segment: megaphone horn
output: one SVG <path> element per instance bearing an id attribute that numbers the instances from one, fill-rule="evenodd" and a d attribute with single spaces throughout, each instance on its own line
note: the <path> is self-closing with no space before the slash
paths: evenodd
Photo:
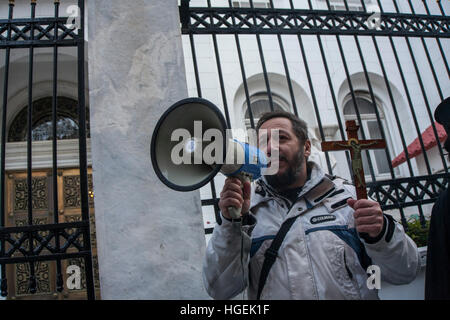
<path id="1" fill-rule="evenodd" d="M 201 121 L 203 131 L 212 128 L 219 130 L 222 134 L 222 142 L 224 158 L 226 153 L 226 133 L 227 125 L 221 111 L 213 104 L 205 99 L 197 98 L 189 98 L 178 101 L 166 110 L 159 120 L 154 130 L 151 142 L 151 158 L 154 170 L 160 180 L 170 188 L 179 191 L 190 191 L 198 189 L 206 184 L 218 173 L 221 168 L 222 164 L 209 165 L 204 163 L 196 164 L 185 163 L 177 164 L 172 161 L 172 150 L 180 141 L 172 141 L 172 135 L 177 129 L 187 130 L 191 137 L 196 137 L 194 130 L 194 121 Z M 193 140 L 188 143 L 192 146 L 197 141 Z"/>
<path id="2" fill-rule="evenodd" d="M 208 183 L 219 171 L 228 176 L 235 176 L 244 181 L 248 181 L 258 178 L 261 174 L 261 168 L 267 166 L 267 160 L 264 154 L 256 148 L 232 139 L 227 138 L 227 124 L 221 112 L 213 103 L 201 98 L 188 98 L 179 101 L 166 110 L 159 120 L 154 130 L 151 142 L 151 159 L 155 172 L 160 180 L 170 188 L 179 191 L 190 191 L 198 189 Z M 229 213 L 236 219 L 240 217 L 240 208 L 229 208 Z"/>

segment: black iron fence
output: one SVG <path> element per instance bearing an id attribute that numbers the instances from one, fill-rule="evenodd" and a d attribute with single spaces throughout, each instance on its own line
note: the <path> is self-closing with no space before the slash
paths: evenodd
<path id="1" fill-rule="evenodd" d="M 58 292 L 63 291 L 65 284 L 63 280 L 66 273 L 61 264 L 66 260 L 82 259 L 81 269 L 85 272 L 85 286 L 88 299 L 95 299 L 90 232 L 86 134 L 85 71 L 84 0 L 78 0 L 79 16 L 78 24 L 74 27 L 67 26 L 68 17 L 60 17 L 60 0 L 54 0 L 54 13 L 52 17 L 36 18 L 36 0 L 30 1 L 30 16 L 26 18 L 14 18 L 15 0 L 9 0 L 8 19 L 0 19 L 0 51 L 4 52 L 5 58 L 1 76 L 3 80 L 1 150 L 1 192 L 0 233 L 1 247 L 0 254 L 1 276 L 1 296 L 8 296 L 8 288 L 15 285 L 7 282 L 7 265 L 19 264 L 27 270 L 28 280 L 24 293 L 31 294 L 38 292 L 38 281 L 36 271 L 41 261 L 54 261 L 56 265 L 54 286 Z M 69 222 L 61 222 L 58 213 L 58 157 L 57 140 L 58 102 L 58 65 L 59 51 L 60 47 L 72 47 L 77 48 L 78 117 L 79 165 L 80 178 L 78 187 L 81 201 L 81 221 Z M 6 205 L 6 158 L 8 103 L 9 84 L 17 79 L 10 71 L 10 61 L 15 49 L 28 49 L 28 81 L 27 132 L 26 136 L 27 154 L 26 179 L 23 197 L 26 201 L 27 218 L 25 224 L 18 226 L 9 226 L 5 224 L 7 218 Z M 53 217 L 53 224 L 37 224 L 34 212 L 37 196 L 32 158 L 33 138 L 33 105 L 34 101 L 33 86 L 36 74 L 33 73 L 35 48 L 50 48 L 53 52 L 52 70 L 53 76 L 52 114 L 51 118 L 52 130 L 52 168 L 49 176 L 52 181 L 51 196 L 54 211 L 48 214 Z"/>
<path id="2" fill-rule="evenodd" d="M 210 55 L 215 62 L 218 103 L 223 110 L 229 126 L 233 124 L 232 114 L 236 109 L 229 97 L 234 97 L 224 75 L 226 68 L 233 68 L 229 58 L 220 49 L 221 40 L 232 46 L 236 56 L 235 63 L 242 82 L 248 126 L 254 128 L 258 112 L 250 88 L 251 76 L 244 55 L 243 42 L 255 41 L 265 95 L 270 111 L 278 108 L 275 91 L 272 86 L 267 49 L 263 49 L 262 37 L 272 37 L 272 46 L 277 47 L 289 98 L 287 102 L 292 112 L 301 117 L 305 115 L 295 93 L 297 89 L 292 79 L 293 67 L 287 56 L 286 45 L 295 40 L 298 44 L 298 51 L 309 89 L 308 95 L 312 104 L 319 140 L 327 141 L 326 130 L 322 124 L 326 112 L 334 112 L 338 135 L 337 140 L 346 140 L 342 109 L 345 102 L 339 98 L 340 93 L 333 79 L 336 66 L 345 74 L 345 85 L 352 115 L 360 124 L 367 120 L 367 110 L 372 108 L 372 126 L 361 125 L 361 138 L 381 138 L 388 140 L 395 136 L 404 154 L 404 169 L 402 175 L 394 166 L 392 161 L 396 155 L 390 147 L 377 153 L 365 152 L 365 170 L 370 181 L 367 185 L 369 196 L 378 200 L 384 210 L 398 210 L 403 224 L 407 229 L 406 208 L 416 207 L 421 223 L 425 225 L 425 209 L 429 214 L 429 204 L 433 203 L 442 189 L 448 186 L 449 174 L 445 151 L 438 141 L 442 141 L 442 134 L 433 119 L 433 109 L 450 94 L 449 69 L 447 57 L 450 34 L 450 18 L 445 14 L 443 1 L 401 1 L 391 0 L 368 0 L 264 1 L 260 0 L 240 1 L 205 1 L 200 5 L 194 6 L 198 1 L 181 0 L 180 17 L 187 55 L 186 63 L 193 71 L 196 95 L 201 97 L 206 90 L 211 90 L 211 78 L 202 82 L 207 77 L 202 73 L 199 53 L 205 56 L 205 47 L 198 44 L 208 37 L 210 42 Z M 367 52 L 361 47 L 369 42 L 373 49 L 372 53 L 381 74 L 381 84 L 395 129 L 388 129 L 383 124 L 385 117 L 379 107 L 379 99 L 374 89 L 374 81 L 367 63 Z M 419 171 L 407 139 L 405 119 L 411 123 L 408 128 L 418 139 L 417 143 L 422 159 Z M 358 81 L 365 83 L 364 91 L 365 103 L 361 99 L 361 86 L 356 81 L 349 67 L 349 51 L 358 60 L 360 75 Z M 214 180 L 211 184 L 211 198 L 201 200 L 204 207 L 213 206 L 216 220 L 220 221 L 216 186 Z M 331 108 L 323 112 L 315 87 L 326 88 Z M 403 93 L 400 98 L 395 93 L 390 79 L 391 69 L 395 69 L 398 76 L 396 83 Z M 437 145 L 433 155 L 423 134 L 426 127 Z M 311 38 L 319 49 L 320 57 L 313 57 L 308 53 L 307 42 L 311 44 Z M 328 173 L 333 174 L 333 164 L 327 151 L 325 156 Z M 320 80 L 312 75 L 318 63 L 323 71 Z M 417 50 L 418 46 L 426 58 L 419 61 Z M 327 45 L 330 43 L 336 48 L 331 53 Z M 380 180 L 380 167 L 384 167 L 384 174 Z M 205 232 L 210 234 L 214 228 L 208 227 Z M 373 137 L 374 123 L 378 137 Z M 349 155 L 345 154 L 349 169 L 350 163 Z M 369 10 L 369 4 L 378 8 Z M 228 63 L 224 69 L 224 59 Z"/>

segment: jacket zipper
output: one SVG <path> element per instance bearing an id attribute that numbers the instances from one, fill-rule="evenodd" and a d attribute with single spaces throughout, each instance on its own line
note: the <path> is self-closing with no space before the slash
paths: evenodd
<path id="1" fill-rule="evenodd" d="M 359 292 L 357 281 L 353 279 L 353 275 L 348 266 L 347 265 L 345 252 L 345 248 L 344 250 L 344 264 L 351 282 L 352 283 L 354 288 L 356 291 L 358 298 L 358 299 L 362 299 L 360 291 Z"/>

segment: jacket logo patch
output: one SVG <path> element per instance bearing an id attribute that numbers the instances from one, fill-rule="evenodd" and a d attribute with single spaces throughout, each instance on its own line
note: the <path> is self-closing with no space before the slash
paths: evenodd
<path id="1" fill-rule="evenodd" d="M 315 216 L 310 219 L 310 221 L 312 224 L 316 224 L 324 222 L 336 220 L 336 216 L 332 215 L 318 215 L 320 216 Z"/>

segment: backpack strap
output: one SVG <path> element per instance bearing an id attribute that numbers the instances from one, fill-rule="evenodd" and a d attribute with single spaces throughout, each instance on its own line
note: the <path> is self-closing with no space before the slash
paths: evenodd
<path id="1" fill-rule="evenodd" d="M 265 251 L 264 255 L 265 257 L 261 271 L 258 285 L 257 300 L 260 300 L 260 297 L 270 271 L 277 258 L 279 249 L 287 233 L 290 229 L 295 221 L 300 215 L 297 215 L 286 220 L 281 226 L 278 232 L 272 242 L 269 248 Z"/>

